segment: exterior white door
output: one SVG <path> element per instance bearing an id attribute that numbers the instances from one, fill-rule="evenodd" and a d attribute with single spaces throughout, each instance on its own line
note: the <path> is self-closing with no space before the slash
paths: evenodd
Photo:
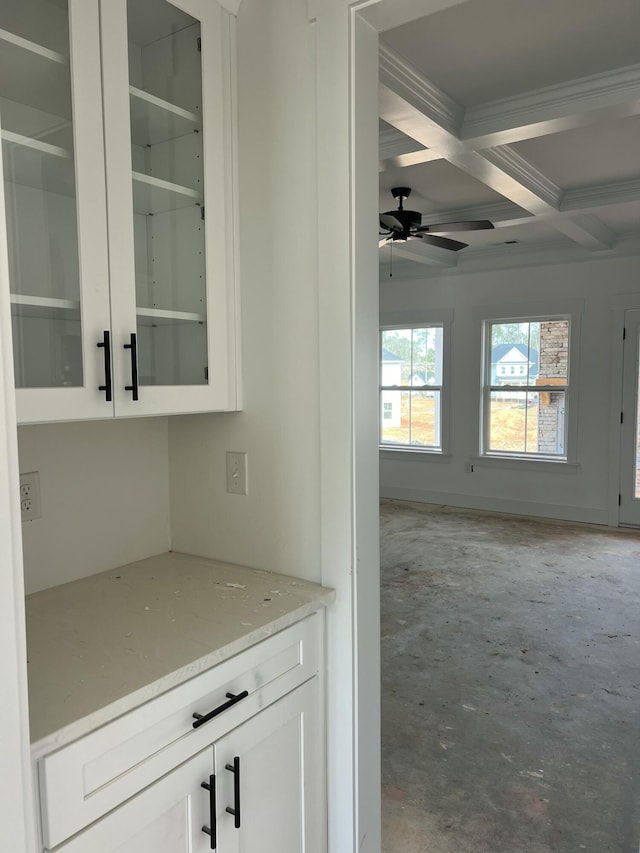
<path id="1" fill-rule="evenodd" d="M 211 849 L 211 836 L 203 831 L 203 827 L 211 828 L 211 819 L 208 791 L 202 788 L 202 782 L 208 783 L 213 765 L 213 750 L 208 748 L 185 763 L 58 848 L 59 853 L 203 853 Z"/>
<path id="2" fill-rule="evenodd" d="M 626 526 L 640 526 L 640 342 L 640 310 L 627 310 L 625 314 L 625 334 L 623 352 L 623 379 L 621 429 L 620 493 L 619 524 Z"/>
<path id="3" fill-rule="evenodd" d="M 218 842 L 220 853 L 318 853 L 326 849 L 323 815 L 325 811 L 322 754 L 325 745 L 320 724 L 320 701 L 318 679 L 314 678 L 249 720 L 216 743 L 217 813 Z"/>

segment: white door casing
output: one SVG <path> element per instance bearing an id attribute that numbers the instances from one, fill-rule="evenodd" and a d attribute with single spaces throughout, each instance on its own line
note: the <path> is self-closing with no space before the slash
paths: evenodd
<path id="1" fill-rule="evenodd" d="M 640 485 L 639 416 L 640 346 L 640 309 L 625 310 L 624 321 L 623 364 L 622 377 L 622 399 L 620 433 L 619 499 L 619 525 L 640 527 Z"/>

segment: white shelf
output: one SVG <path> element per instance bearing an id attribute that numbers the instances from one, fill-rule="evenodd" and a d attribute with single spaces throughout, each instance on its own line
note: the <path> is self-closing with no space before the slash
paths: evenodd
<path id="1" fill-rule="evenodd" d="M 133 184 L 133 196 L 134 212 L 140 214 L 156 214 L 178 209 L 190 207 L 202 202 L 202 195 L 199 191 L 163 180 L 138 172 L 132 172 Z"/>
<path id="2" fill-rule="evenodd" d="M 142 326 L 149 326 L 170 325 L 196 323 L 202 324 L 206 322 L 206 315 L 198 313 L 175 311 L 160 309 L 144 308 L 138 307 L 136 310 L 138 324 Z"/>
<path id="3" fill-rule="evenodd" d="M 0 96 L 0 111 L 2 130 L 10 131 L 21 137 L 27 137 L 37 140 L 47 141 L 51 144 L 63 147 L 69 151 L 73 150 L 73 129 L 71 120 Z"/>
<path id="4" fill-rule="evenodd" d="M 7 181 L 41 190 L 71 197 L 75 197 L 75 172 L 74 163 L 71 153 L 64 148 L 7 130 L 1 132 L 5 173 Z"/>
<path id="5" fill-rule="evenodd" d="M 133 144 L 143 146 L 152 145 L 192 133 L 196 130 L 201 128 L 201 119 L 197 114 L 193 113 L 135 87 L 130 86 L 130 99 L 131 131 Z"/>
<path id="6" fill-rule="evenodd" d="M 68 58 L 59 52 L 53 51 L 41 45 L 24 38 L 4 29 L 0 29 L 0 50 L 4 50 L 6 45 L 19 49 L 22 52 L 30 53 L 47 61 L 61 65 L 68 66 Z"/>
<path id="7" fill-rule="evenodd" d="M 10 294 L 11 310 L 12 316 L 31 318 L 75 320 L 80 320 L 80 301 L 47 297 L 37 297 L 19 294 Z"/>
<path id="8" fill-rule="evenodd" d="M 0 28 L 0 94 L 5 98 L 43 110 L 47 110 L 71 118 L 70 72 L 68 58 L 63 55 Z"/>

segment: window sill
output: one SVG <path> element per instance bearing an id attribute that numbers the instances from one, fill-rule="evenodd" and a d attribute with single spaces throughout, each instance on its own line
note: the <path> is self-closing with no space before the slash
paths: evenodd
<path id="1" fill-rule="evenodd" d="M 429 449 L 420 450 L 413 448 L 396 447 L 392 448 L 386 446 L 380 445 L 379 449 L 380 453 L 380 459 L 394 460 L 446 463 L 450 462 L 451 454 L 440 451 Z"/>
<path id="2" fill-rule="evenodd" d="M 580 464 L 558 459 L 557 461 L 547 458 L 534 459 L 529 458 L 493 455 L 471 457 L 472 464 L 476 467 L 498 468 L 510 470 L 527 471 L 537 471 L 558 473 L 575 474 L 580 469 Z"/>

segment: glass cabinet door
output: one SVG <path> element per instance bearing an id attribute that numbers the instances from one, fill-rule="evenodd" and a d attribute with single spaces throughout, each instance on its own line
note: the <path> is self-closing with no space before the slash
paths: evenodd
<path id="1" fill-rule="evenodd" d="M 79 230 L 80 204 L 100 205 L 104 184 L 100 99 L 99 58 L 86 53 L 74 55 L 70 43 L 70 21 L 76 9 L 77 38 L 83 49 L 98 44 L 97 11 L 80 7 L 76 0 L 4 0 L 0 5 L 0 118 L 15 371 L 19 421 L 110 415 L 112 407 L 98 389 L 104 359 L 96 346 L 100 329 L 109 330 L 105 217 L 98 212 Z M 85 114 L 79 130 L 73 124 L 80 102 L 91 104 L 91 116 Z M 83 278 L 90 275 L 93 293 L 85 300 L 83 293 Z M 85 184 L 80 165 L 89 172 L 89 181 Z M 78 143 L 88 149 L 78 157 Z M 72 80 L 73 65 L 79 82 Z M 84 265 L 79 261 L 84 249 Z"/>
<path id="2" fill-rule="evenodd" d="M 116 398 L 116 413 L 187 411 L 228 407 L 228 286 L 230 266 L 227 238 L 233 219 L 233 208 L 224 204 L 233 168 L 227 145 L 225 89 L 230 83 L 224 69 L 223 13 L 215 1 L 105 0 L 102 5 L 110 235 L 112 258 L 112 300 L 114 323 L 121 331 L 115 344 L 120 366 L 118 386 L 126 391 Z M 130 129 L 126 137 L 120 132 L 124 124 Z M 126 56 L 121 46 L 126 38 Z"/>

